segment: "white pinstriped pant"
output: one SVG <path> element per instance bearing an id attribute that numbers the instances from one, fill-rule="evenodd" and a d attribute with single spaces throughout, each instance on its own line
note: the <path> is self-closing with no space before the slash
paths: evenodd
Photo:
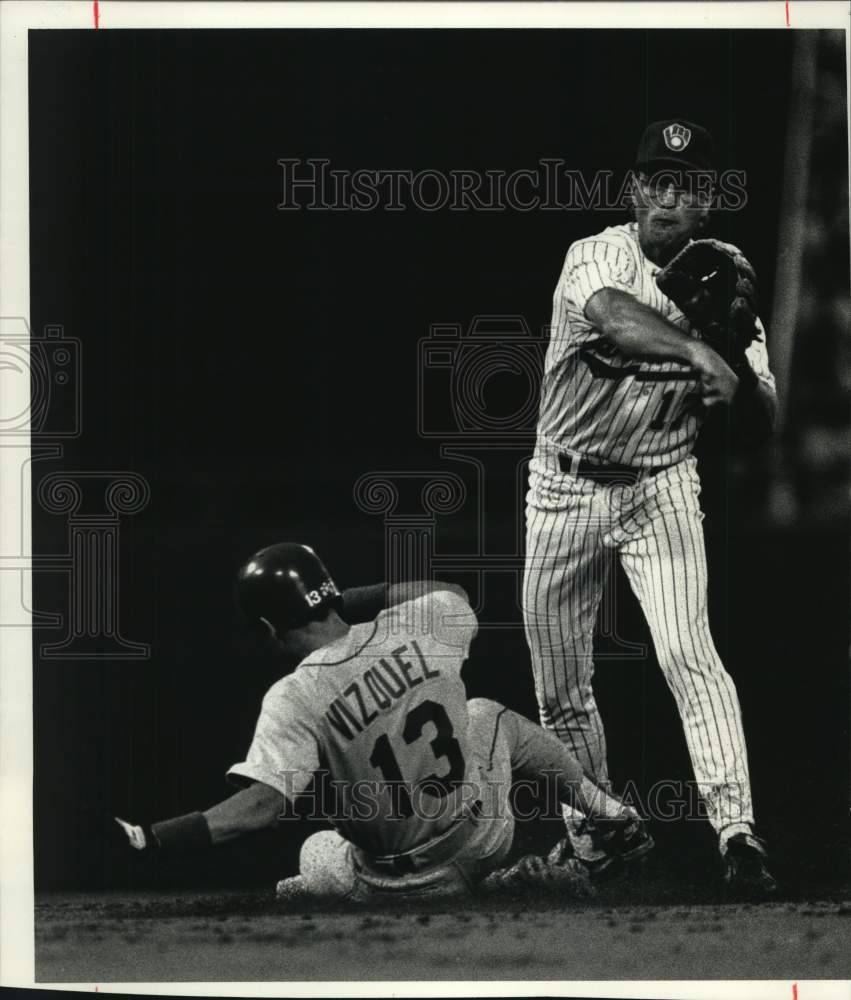
<path id="1" fill-rule="evenodd" d="M 649 625 L 657 657 L 678 708 L 698 786 L 715 831 L 753 820 L 745 740 L 735 685 L 721 663 L 710 634 L 707 609 L 707 573 L 696 461 L 691 457 L 631 487 L 604 486 L 559 472 L 556 457 L 539 447 L 532 462 L 527 503 L 527 549 L 524 580 L 524 616 L 542 724 L 564 740 L 598 784 L 608 782 L 604 731 L 592 689 L 593 664 L 592 635 L 611 560 L 610 550 L 616 550 Z"/>

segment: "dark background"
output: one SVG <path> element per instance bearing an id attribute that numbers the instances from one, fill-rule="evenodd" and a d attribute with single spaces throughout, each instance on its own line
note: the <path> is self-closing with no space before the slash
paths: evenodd
<path id="1" fill-rule="evenodd" d="M 382 518 L 359 511 L 351 494 L 356 479 L 368 470 L 447 470 L 471 480 L 464 465 L 440 456 L 439 442 L 417 434 L 417 346 L 433 321 L 466 324 L 477 314 L 522 314 L 535 332 L 550 320 L 550 299 L 569 243 L 625 219 L 619 212 L 281 212 L 281 157 L 329 158 L 333 168 L 532 169 L 542 157 L 561 157 L 573 169 L 626 171 L 645 122 L 672 114 L 703 123 L 715 133 L 722 165 L 748 171 L 746 210 L 717 216 L 713 233 L 741 245 L 757 269 L 770 332 L 793 32 L 275 31 L 30 32 L 31 327 L 57 322 L 82 342 L 83 434 L 66 445 L 63 461 L 34 463 L 33 482 L 56 470 L 134 470 L 150 482 L 151 503 L 120 527 L 121 632 L 152 647 L 149 661 L 45 660 L 38 650 L 59 633 L 34 631 L 36 880 L 38 889 L 123 886 L 166 877 L 178 883 L 267 884 L 292 870 L 303 823 L 286 840 L 269 834 L 159 876 L 141 868 L 102 837 L 114 813 L 140 821 L 205 807 L 227 794 L 223 772 L 244 755 L 274 663 L 240 634 L 230 594 L 234 570 L 253 550 L 284 537 L 309 542 L 320 552 L 344 587 L 384 576 Z M 784 875 L 830 878 L 845 870 L 844 824 L 848 805 L 847 516 L 843 506 L 778 525 L 764 517 L 765 455 L 735 458 L 723 428 L 709 429 L 701 445 L 714 633 L 742 698 L 758 817 Z M 655 661 L 620 658 L 615 643 L 602 639 L 596 686 L 607 728 L 614 779 L 647 790 L 658 780 L 692 778 L 679 721 Z M 484 620 L 515 620 L 514 631 L 481 630 L 467 668 L 471 693 L 492 695 L 533 717 L 532 675 L 510 579 L 487 589 Z M 497 456 L 487 510 L 491 549 L 510 548 L 521 517 L 510 465 Z M 705 824 L 676 823 L 654 829 L 672 864 L 707 864 L 714 846 Z M 461 551 L 476 531 L 470 506 L 438 522 L 438 549 Z M 65 520 L 35 508 L 33 552 L 63 551 Z M 37 573 L 33 584 L 36 610 L 64 611 L 67 587 L 60 573 Z M 847 302 L 847 176 L 841 159 L 833 183 L 845 241 L 837 266 L 838 298 Z M 650 642 L 639 610 L 618 580 L 618 634 L 632 642 Z M 513 386 L 495 380 L 488 403 L 498 409 Z M 812 186 L 827 182 L 817 163 Z"/>

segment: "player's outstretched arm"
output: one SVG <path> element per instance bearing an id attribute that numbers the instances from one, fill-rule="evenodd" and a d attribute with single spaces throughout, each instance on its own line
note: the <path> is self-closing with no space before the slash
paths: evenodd
<path id="1" fill-rule="evenodd" d="M 738 378 L 722 358 L 706 344 L 684 333 L 653 309 L 641 303 L 630 294 L 613 288 L 605 288 L 596 292 L 588 301 L 585 308 L 585 315 L 597 330 L 626 356 L 653 361 L 673 361 L 692 367 L 699 377 L 703 401 L 706 406 L 731 403 L 738 387 Z"/>
<path id="2" fill-rule="evenodd" d="M 283 793 L 261 782 L 255 783 L 206 810 L 203 814 L 209 827 L 212 843 L 216 845 L 230 841 L 246 834 L 260 831 L 273 826 L 283 811 L 285 803 Z"/>
<path id="3" fill-rule="evenodd" d="M 274 825 L 284 808 L 284 797 L 280 791 L 260 782 L 256 782 L 203 812 L 196 812 L 147 825 L 132 824 L 116 817 L 116 821 L 126 835 L 130 846 L 141 851 L 165 850 L 183 853 L 219 845 L 250 833 L 262 830 Z"/>
<path id="4" fill-rule="evenodd" d="M 372 620 L 382 611 L 433 592 L 445 591 L 452 592 L 468 603 L 468 595 L 459 585 L 437 581 L 411 581 L 399 584 L 392 584 L 383 583 L 346 589 L 343 593 L 343 608 L 341 617 L 352 625 Z"/>

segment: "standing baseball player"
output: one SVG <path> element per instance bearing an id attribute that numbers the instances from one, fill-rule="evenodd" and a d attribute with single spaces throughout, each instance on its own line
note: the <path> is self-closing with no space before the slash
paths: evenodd
<path id="1" fill-rule="evenodd" d="M 702 421 L 711 407 L 731 407 L 742 434 L 770 434 L 776 406 L 775 383 L 768 366 L 764 329 L 756 314 L 753 270 L 735 246 L 700 238 L 709 217 L 715 146 L 706 129 L 681 119 L 649 124 L 639 144 L 632 197 L 635 219 L 571 244 L 556 288 L 527 502 L 527 549 L 524 584 L 524 617 L 542 723 L 573 750 L 586 772 L 604 787 L 608 782 L 604 731 L 592 689 L 592 635 L 613 552 L 617 554 L 648 621 L 660 666 L 677 703 L 699 789 L 718 837 L 725 885 L 734 893 L 760 898 L 776 892 L 777 884 L 766 868 L 764 844 L 755 837 L 746 748 L 736 687 L 719 659 L 710 633 L 707 610 L 707 573 L 694 445 Z M 564 809 L 568 835 L 561 851 L 594 861 L 603 851 L 591 824 L 568 806 Z"/>
<path id="2" fill-rule="evenodd" d="M 195 850 L 274 825 L 288 804 L 294 807 L 319 772 L 325 772 L 337 794 L 329 818 L 337 829 L 310 835 L 301 850 L 300 875 L 280 882 L 277 895 L 287 900 L 303 896 L 366 901 L 374 897 L 464 894 L 486 880 L 489 888 L 513 882 L 550 882 L 567 891 L 587 891 L 589 872 L 576 860 L 549 868 L 538 858 L 526 858 L 505 873 L 497 871 L 511 848 L 514 824 L 508 798 L 512 774 L 530 780 L 549 779 L 559 800 L 594 818 L 607 847 L 606 855 L 590 875 L 603 876 L 626 856 L 647 852 L 653 844 L 637 814 L 588 780 L 571 752 L 558 740 L 533 723 L 489 700 L 467 700 L 460 671 L 477 628 L 476 619 L 460 588 L 434 583 L 356 588 L 341 594 L 316 554 L 306 546 L 284 543 L 261 550 L 239 571 L 238 596 L 243 612 L 276 638 L 284 657 L 299 664 L 267 691 L 247 758 L 229 769 L 228 778 L 243 789 L 212 808 L 144 827 L 118 820 L 132 846 L 143 850 Z"/>

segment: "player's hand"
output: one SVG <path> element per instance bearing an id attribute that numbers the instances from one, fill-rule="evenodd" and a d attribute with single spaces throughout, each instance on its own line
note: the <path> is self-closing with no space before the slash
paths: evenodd
<path id="1" fill-rule="evenodd" d="M 122 829 L 127 837 L 130 847 L 136 850 L 143 851 L 149 847 L 148 839 L 142 826 L 132 824 L 114 816 L 115 821 Z"/>
<path id="2" fill-rule="evenodd" d="M 731 368 L 714 350 L 703 343 L 695 341 L 692 359 L 692 364 L 699 376 L 701 398 L 705 407 L 710 408 L 717 405 L 728 405 L 732 402 L 739 384 L 739 379 Z"/>

